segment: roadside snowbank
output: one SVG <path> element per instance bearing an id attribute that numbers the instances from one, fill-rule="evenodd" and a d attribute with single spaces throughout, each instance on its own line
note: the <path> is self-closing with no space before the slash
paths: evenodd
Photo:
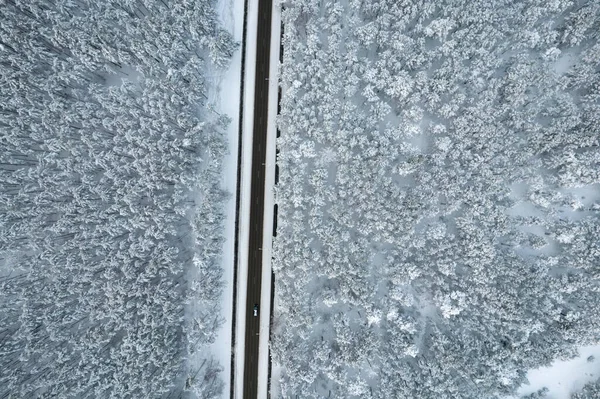
<path id="1" fill-rule="evenodd" d="M 219 0 L 216 6 L 216 10 L 223 27 L 232 34 L 236 42 L 240 42 L 240 49 L 234 53 L 228 69 L 209 76 L 216 90 L 212 92 L 209 100 L 214 103 L 218 112 L 229 116 L 231 120 L 227 130 L 227 141 L 229 149 L 223 161 L 224 170 L 222 176 L 221 187 L 232 195 L 226 202 L 224 231 L 225 241 L 223 246 L 222 261 L 224 285 L 221 307 L 222 315 L 226 321 L 220 329 L 215 343 L 211 345 L 210 350 L 223 368 L 222 377 L 225 384 L 224 392 L 228 392 L 230 388 L 232 338 L 231 334 L 232 326 L 234 256 L 234 240 L 235 230 L 236 200 L 235 196 L 237 179 L 237 152 L 239 137 L 239 113 L 241 66 L 241 45 L 243 30 L 243 0 Z"/>
<path id="2" fill-rule="evenodd" d="M 245 316 L 247 288 L 249 233 L 250 201 L 251 193 L 251 173 L 253 130 L 254 98 L 256 59 L 256 46 L 258 11 L 258 2 L 249 0 L 247 14 L 246 41 L 244 75 L 244 83 L 242 141 L 241 173 L 240 196 L 239 236 L 238 257 L 238 287 L 236 299 L 236 337 L 240 337 L 234 343 L 235 356 L 234 385 L 234 398 L 243 399 L 243 386 L 245 343 Z"/>

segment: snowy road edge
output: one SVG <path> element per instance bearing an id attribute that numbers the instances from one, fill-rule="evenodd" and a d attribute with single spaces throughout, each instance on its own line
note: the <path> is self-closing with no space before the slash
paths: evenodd
<path id="1" fill-rule="evenodd" d="M 207 78 L 215 88 L 214 92 L 210 94 L 210 101 L 215 103 L 220 113 L 231 116 L 231 121 L 226 130 L 228 151 L 223 160 L 223 167 L 221 188 L 228 193 L 236 193 L 238 182 L 238 147 L 240 139 L 240 109 L 241 51 L 237 51 L 233 54 L 227 69 L 214 68 L 209 74 L 210 78 Z M 225 204 L 224 239 L 221 258 L 224 284 L 220 308 L 225 321 L 219 331 L 215 341 L 208 347 L 208 353 L 216 358 L 222 367 L 222 373 L 225 392 L 230 390 L 231 378 L 233 367 L 232 363 L 233 345 L 232 339 L 234 315 L 234 273 L 236 266 L 234 252 L 236 244 L 236 225 L 237 195 L 232 195 Z M 216 13 L 222 25 L 233 37 L 235 41 L 242 41 L 243 0 L 219 0 L 215 6 Z M 204 360 L 201 355 L 195 360 L 200 361 Z M 201 367 L 199 363 L 192 367 Z"/>
<path id="2" fill-rule="evenodd" d="M 268 106 L 266 171 L 265 180 L 264 215 L 262 257 L 261 309 L 267 310 L 271 308 L 271 287 L 272 267 L 271 263 L 272 251 L 274 204 L 275 167 L 276 159 L 276 134 L 277 130 L 276 121 L 278 106 L 279 57 L 280 48 L 281 18 L 281 6 L 279 1 L 274 0 L 272 13 L 271 30 Z M 269 383 L 268 379 L 270 324 L 271 315 L 269 311 L 262 311 L 260 318 L 260 326 L 259 349 L 257 398 L 268 398 Z"/>
<path id="3" fill-rule="evenodd" d="M 245 350 L 246 307 L 248 264 L 249 234 L 250 203 L 251 191 L 251 176 L 253 135 L 254 98 L 255 92 L 256 50 L 258 11 L 258 3 L 251 0 L 248 4 L 246 38 L 246 51 L 244 77 L 243 120 L 242 135 L 242 141 L 240 207 L 239 243 L 238 252 L 238 286 L 236 302 L 236 328 L 234 386 L 234 399 L 243 399 L 243 385 Z"/>

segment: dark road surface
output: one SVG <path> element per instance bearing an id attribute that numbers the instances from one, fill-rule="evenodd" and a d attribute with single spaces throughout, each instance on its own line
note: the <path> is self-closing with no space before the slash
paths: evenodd
<path id="1" fill-rule="evenodd" d="M 253 316 L 253 308 L 256 303 L 260 306 L 259 316 L 261 312 L 269 312 L 269 306 L 263 308 L 260 303 L 261 293 L 263 227 L 264 211 L 265 175 L 268 99 L 270 51 L 272 0 L 259 0 L 257 40 L 254 111 L 251 190 L 250 221 L 246 310 L 246 321 L 243 393 L 243 399 L 257 399 L 258 346 L 259 342 L 259 321 L 260 317 Z"/>

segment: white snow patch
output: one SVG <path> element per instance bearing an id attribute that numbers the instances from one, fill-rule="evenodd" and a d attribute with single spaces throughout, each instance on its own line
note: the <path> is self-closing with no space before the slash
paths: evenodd
<path id="1" fill-rule="evenodd" d="M 507 210 L 507 214 L 510 216 L 533 217 L 532 216 L 540 218 L 544 217 L 544 213 L 534 204 L 530 202 L 526 201 L 519 201 L 514 204 L 511 208 Z"/>
<path id="2" fill-rule="evenodd" d="M 530 383 L 521 386 L 518 391 L 518 396 L 513 396 L 505 399 L 515 399 L 520 396 L 529 394 L 535 392 L 544 387 L 549 388 L 548 399 L 570 399 L 571 394 L 582 389 L 585 384 L 600 378 L 600 345 L 583 347 L 579 349 L 580 356 L 571 360 L 561 361 L 556 361 L 550 366 L 528 371 L 527 377 Z M 589 361 L 590 356 L 593 356 L 593 360 Z"/>
<path id="3" fill-rule="evenodd" d="M 272 364 L 271 380 L 271 384 L 270 389 L 271 398 L 279 398 L 280 396 L 280 392 L 279 381 L 281 376 L 282 368 L 282 367 L 274 362 Z"/>
<path id="4" fill-rule="evenodd" d="M 557 75 L 561 75 L 567 72 L 574 64 L 576 60 L 572 54 L 568 52 L 562 52 L 559 51 L 558 57 L 554 63 L 554 70 Z"/>
<path id="5" fill-rule="evenodd" d="M 124 80 L 127 80 L 133 83 L 137 84 L 141 77 L 141 73 L 134 69 L 128 65 L 124 65 L 120 68 L 115 68 L 113 73 L 102 73 L 101 75 L 106 79 L 105 84 L 107 86 L 111 86 L 118 87 L 122 85 Z"/>

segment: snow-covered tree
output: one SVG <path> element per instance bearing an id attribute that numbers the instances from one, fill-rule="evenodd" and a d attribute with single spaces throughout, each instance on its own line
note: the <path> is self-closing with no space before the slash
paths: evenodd
<path id="1" fill-rule="evenodd" d="M 593 1 L 518 2 L 472 1 L 299 0 L 283 2 L 282 94 L 278 141 L 278 230 L 273 247 L 278 304 L 272 346 L 273 359 L 282 366 L 281 397 L 472 398 L 500 398 L 511 394 L 525 381 L 525 371 L 575 355 L 577 346 L 596 343 L 598 327 L 598 227 L 600 223 L 598 108 L 599 10 Z"/>
<path id="2" fill-rule="evenodd" d="M 184 391 L 192 354 L 202 353 L 220 325 L 219 308 L 222 287 L 220 261 L 224 201 L 227 197 L 220 188 L 222 161 L 226 147 L 223 130 L 228 117 L 218 114 L 207 101 L 208 82 L 203 75 L 209 66 L 224 67 L 237 45 L 219 24 L 213 1 L 88 1 L 6 0 L 0 7 L 0 320 L 0 397 L 21 398 L 54 397 L 172 397 Z M 212 361 L 195 386 L 201 397 L 217 397 L 222 389 L 220 367 Z"/>

